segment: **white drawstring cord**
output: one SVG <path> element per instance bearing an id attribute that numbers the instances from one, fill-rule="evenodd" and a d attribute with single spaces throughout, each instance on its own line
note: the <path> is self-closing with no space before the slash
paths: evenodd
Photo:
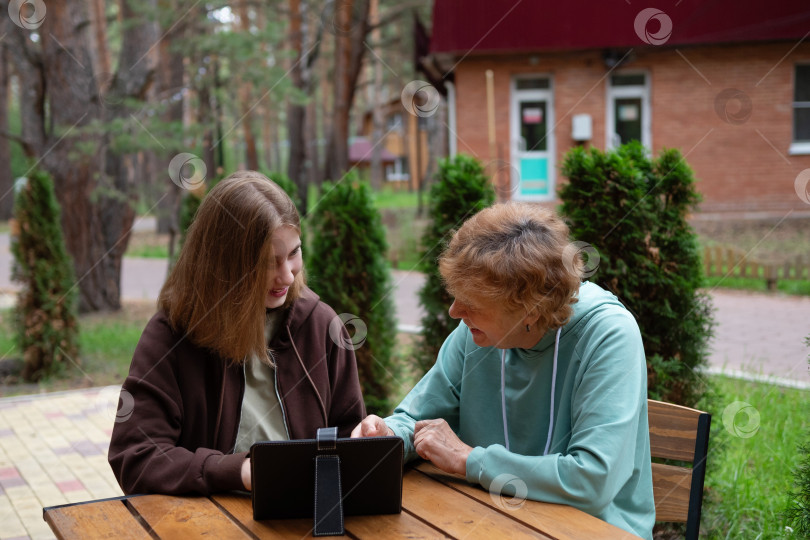
<path id="1" fill-rule="evenodd" d="M 505 355 L 506 349 L 502 349 L 501 368 L 501 382 L 502 404 L 502 409 L 505 445 L 508 452 L 509 450 L 509 444 L 507 424 L 506 408 L 505 387 Z"/>
<path id="2" fill-rule="evenodd" d="M 544 455 L 548 454 L 551 442 L 554 422 L 554 407 L 555 399 L 556 377 L 558 361 L 558 357 L 559 341 L 561 332 L 561 328 L 558 328 L 556 335 L 553 362 L 550 412 L 549 427 L 546 446 L 544 451 Z"/>
<path id="3" fill-rule="evenodd" d="M 558 328 L 555 339 L 555 346 L 553 358 L 552 384 L 551 391 L 549 428 L 547 437 L 547 441 L 543 455 L 547 455 L 550 447 L 553 432 L 556 379 L 558 360 L 559 341 L 561 333 L 561 328 Z M 509 444 L 507 420 L 506 409 L 505 384 L 505 357 L 506 349 L 502 349 L 501 364 L 501 383 L 502 405 L 502 414 L 504 431 L 505 449 L 510 450 Z"/>

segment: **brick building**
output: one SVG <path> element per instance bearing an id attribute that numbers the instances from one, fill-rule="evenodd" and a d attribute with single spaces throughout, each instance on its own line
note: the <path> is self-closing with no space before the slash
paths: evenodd
<path id="1" fill-rule="evenodd" d="M 579 143 L 603 149 L 631 139 L 639 139 L 656 154 L 663 148 L 679 148 L 697 175 L 699 191 L 705 196 L 701 211 L 772 211 L 809 210 L 798 190 L 797 176 L 810 166 L 810 4 L 802 0 L 783 0 L 767 3 L 694 0 L 659 2 L 656 9 L 622 1 L 558 2 L 538 1 L 434 0 L 430 54 L 421 60 L 424 73 L 447 93 L 451 152 L 471 153 L 486 163 L 512 199 L 553 202 L 562 179 L 559 170 L 565 152 Z"/>

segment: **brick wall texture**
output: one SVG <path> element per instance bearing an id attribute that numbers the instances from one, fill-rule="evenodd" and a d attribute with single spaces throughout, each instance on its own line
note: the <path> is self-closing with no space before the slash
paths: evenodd
<path id="1" fill-rule="evenodd" d="M 650 90 L 652 150 L 657 154 L 662 148 L 679 148 L 695 172 L 699 191 L 705 196 L 701 211 L 767 211 L 808 210 L 808 205 L 796 194 L 795 181 L 800 172 L 810 167 L 810 155 L 791 155 L 795 65 L 810 62 L 810 43 L 785 42 L 755 44 L 636 48 L 629 54 L 628 61 L 611 73 L 642 69 L 648 74 Z M 509 161 L 510 86 L 514 76 L 532 74 L 550 75 L 553 89 L 555 176 L 557 186 L 566 180 L 558 173 L 564 154 L 577 143 L 571 139 L 572 115 L 590 114 L 593 124 L 593 137 L 589 144 L 599 148 L 605 148 L 607 88 L 609 78 L 602 51 L 583 51 L 493 56 L 468 56 L 455 67 L 458 151 L 475 155 L 486 162 L 493 159 Z M 494 74 L 496 133 L 495 156 L 491 155 L 488 139 L 485 71 L 491 69 Z M 726 89 L 737 89 L 750 99 L 750 108 L 741 111 L 741 100 L 721 98 Z"/>

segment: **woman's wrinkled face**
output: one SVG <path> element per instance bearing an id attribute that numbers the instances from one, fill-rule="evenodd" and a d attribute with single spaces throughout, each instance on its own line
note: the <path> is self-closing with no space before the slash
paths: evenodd
<path id="1" fill-rule="evenodd" d="M 504 308 L 502 304 L 493 303 L 470 296 L 457 296 L 449 309 L 449 315 L 455 319 L 461 319 L 469 328 L 472 334 L 473 340 L 478 346 L 485 347 L 510 348 L 523 346 L 525 331 L 525 316 L 522 312 L 509 311 Z"/>
<path id="2" fill-rule="evenodd" d="M 284 226 L 277 229 L 274 233 L 271 240 L 273 245 L 275 264 L 268 269 L 267 278 L 267 289 L 265 307 L 271 309 L 280 307 L 284 304 L 290 287 L 303 266 L 300 237 L 296 229 L 290 226 Z"/>

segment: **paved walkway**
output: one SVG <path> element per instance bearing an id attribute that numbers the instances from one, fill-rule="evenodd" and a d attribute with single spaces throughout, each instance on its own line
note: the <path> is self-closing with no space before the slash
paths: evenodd
<path id="1" fill-rule="evenodd" d="M 30 396 L 0 399 L 0 538 L 55 538 L 42 516 L 43 507 L 122 495 L 107 462 L 106 455 L 117 406 L 119 387 L 50 394 L 46 396 Z"/>
<path id="2" fill-rule="evenodd" d="M 15 398 L 0 398 L 0 540 L 15 538 L 54 538 L 42 517 L 42 507 L 122 495 L 106 461 L 107 447 L 117 408 L 118 387 L 111 387 Z M 810 332 L 810 298 L 803 298 L 720 290 L 711 292 L 717 326 L 710 359 L 711 372 L 724 372 L 746 377 L 772 376 L 781 384 L 810 387 L 810 376 L 804 339 Z M 166 262 L 152 259 L 125 259 L 122 274 L 122 290 L 124 299 L 155 299 L 166 273 Z M 394 296 L 401 330 L 416 330 L 421 317 L 417 293 L 424 279 L 419 273 L 396 271 L 394 275 Z M 14 286 L 9 280 L 8 234 L 0 234 L 0 305 L 12 303 Z"/>

